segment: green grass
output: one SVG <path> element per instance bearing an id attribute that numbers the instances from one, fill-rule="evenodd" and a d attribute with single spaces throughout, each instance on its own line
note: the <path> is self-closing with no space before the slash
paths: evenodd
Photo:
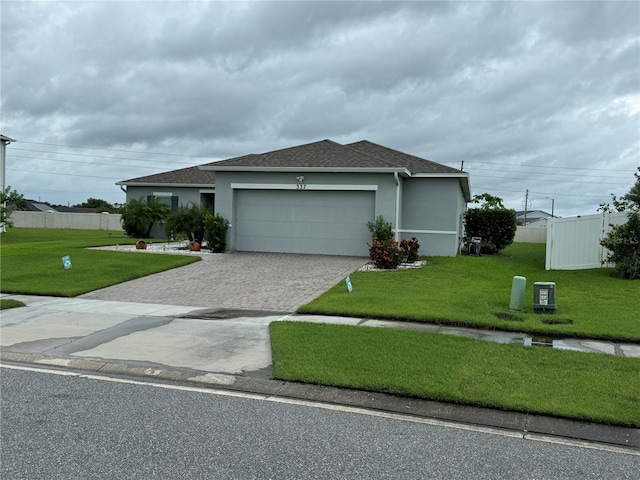
<path id="1" fill-rule="evenodd" d="M 640 282 L 610 277 L 611 269 L 595 269 L 572 271 L 544 271 L 545 246 L 541 244 L 518 243 L 509 247 L 500 255 L 476 257 L 465 256 L 428 258 L 428 265 L 420 269 L 376 272 L 356 272 L 351 275 L 353 293 L 348 293 L 343 281 L 310 303 L 301 307 L 297 312 L 304 313 L 341 315 L 374 318 L 406 319 L 463 326 L 526 332 L 549 337 L 558 336 L 587 337 L 625 341 L 640 341 Z M 533 284 L 537 281 L 549 281 L 557 283 L 557 314 L 533 314 Z M 527 278 L 524 312 L 509 312 L 509 307 L 512 279 L 516 274 Z M 555 324 L 543 323 L 548 321 L 559 322 Z"/>
<path id="2" fill-rule="evenodd" d="M 0 235 L 0 259 L 1 263 L 0 282 L 0 291 L 8 293 L 61 296 L 73 296 L 191 263 L 200 259 L 196 257 L 175 255 L 139 254 L 128 252 L 87 250 L 86 247 L 122 244 L 133 244 L 138 240 L 126 237 L 123 232 L 114 232 L 62 229 L 20 229 L 12 228 Z M 61 258 L 68 255 L 73 267 L 65 271 Z"/>
<path id="3" fill-rule="evenodd" d="M 274 378 L 390 393 L 420 398 L 514 411 L 543 414 L 581 420 L 640 427 L 640 363 L 638 359 L 601 354 L 564 351 L 497 343 L 433 333 L 378 328 L 291 322 L 275 322 L 270 325 L 271 342 L 274 367 Z"/>
<path id="4" fill-rule="evenodd" d="M 22 302 L 12 299 L 0 299 L 0 310 L 22 307 L 26 305 Z"/>

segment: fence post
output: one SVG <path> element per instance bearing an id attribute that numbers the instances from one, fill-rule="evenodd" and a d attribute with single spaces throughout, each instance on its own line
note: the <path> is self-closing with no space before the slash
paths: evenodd
<path id="1" fill-rule="evenodd" d="M 545 263 L 545 270 L 552 270 L 552 262 L 553 244 L 555 221 L 553 217 L 547 220 L 547 233 Z"/>
<path id="2" fill-rule="evenodd" d="M 103 212 L 101 213 L 100 222 L 100 230 L 108 230 L 108 222 L 109 216 L 108 218 L 109 213 L 107 212 Z"/>

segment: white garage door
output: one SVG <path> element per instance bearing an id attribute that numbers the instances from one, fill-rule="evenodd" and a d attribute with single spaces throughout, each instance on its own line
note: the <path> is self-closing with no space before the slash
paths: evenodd
<path id="1" fill-rule="evenodd" d="M 245 190 L 237 190 L 235 199 L 236 209 L 234 222 L 235 238 L 235 248 L 239 251 L 256 251 L 367 256 L 371 235 L 366 226 L 367 221 L 374 221 L 375 197 L 374 191 Z"/>

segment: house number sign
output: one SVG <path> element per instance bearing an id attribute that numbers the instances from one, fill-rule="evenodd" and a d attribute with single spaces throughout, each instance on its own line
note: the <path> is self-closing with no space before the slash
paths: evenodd
<path id="1" fill-rule="evenodd" d="M 305 177 L 303 176 L 300 176 L 296 177 L 298 184 L 297 182 L 296 189 L 299 190 L 305 190 L 306 188 L 306 184 L 304 183 Z"/>

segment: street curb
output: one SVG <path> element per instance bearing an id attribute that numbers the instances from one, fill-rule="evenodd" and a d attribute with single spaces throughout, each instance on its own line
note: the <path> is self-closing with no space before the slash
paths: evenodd
<path id="1" fill-rule="evenodd" d="M 155 365 L 131 365 L 120 362 L 5 351 L 0 351 L 0 360 L 4 362 L 26 363 L 46 367 L 54 367 L 80 371 L 176 382 L 206 387 L 278 397 L 282 397 L 375 410 L 430 419 L 502 429 L 521 433 L 523 437 L 532 434 L 546 435 L 631 448 L 640 451 L 640 429 L 572 420 L 554 417 L 448 403 L 405 397 L 382 393 L 292 382 L 247 376 L 238 376 L 200 371 L 189 369 L 171 368 Z"/>

